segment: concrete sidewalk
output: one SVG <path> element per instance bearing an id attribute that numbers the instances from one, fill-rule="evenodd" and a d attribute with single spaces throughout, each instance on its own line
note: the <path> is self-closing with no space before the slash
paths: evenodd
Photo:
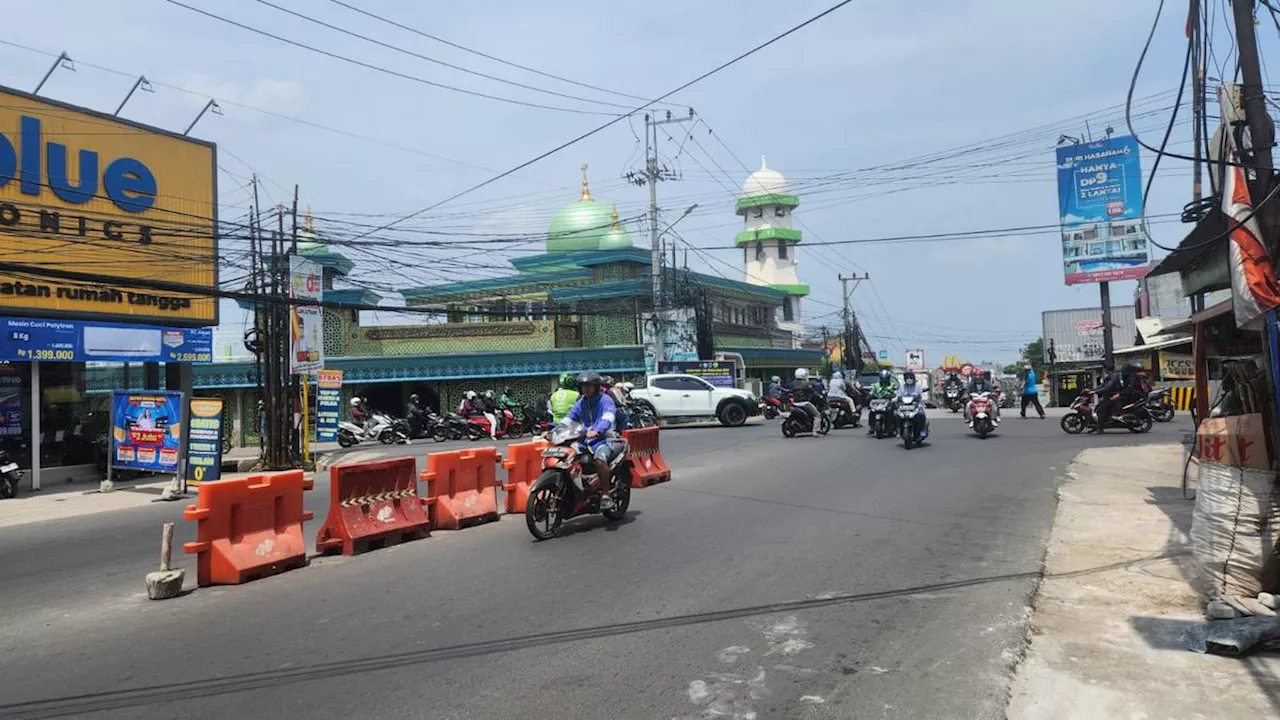
<path id="1" fill-rule="evenodd" d="M 1193 589 L 1194 568 L 1188 535 L 1194 501 L 1183 499 L 1181 487 L 1183 452 L 1179 444 L 1085 450 L 1073 462 L 1059 491 L 1060 502 L 1048 546 L 1043 581 L 1034 601 L 1030 645 L 1016 673 L 1007 716 L 1013 720 L 1079 718 L 1256 718 L 1280 716 L 1280 656 L 1260 653 L 1240 659 L 1197 654 L 1187 650 L 1186 631 L 1202 622 L 1203 599 Z"/>

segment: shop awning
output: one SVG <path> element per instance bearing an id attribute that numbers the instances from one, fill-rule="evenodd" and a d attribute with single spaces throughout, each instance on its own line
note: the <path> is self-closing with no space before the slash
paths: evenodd
<path id="1" fill-rule="evenodd" d="M 1191 337 L 1179 337 L 1167 339 L 1144 345 L 1139 345 L 1113 351 L 1113 354 L 1117 356 L 1128 355 L 1137 355 L 1154 350 L 1182 345 L 1189 345 L 1193 342 Z"/>

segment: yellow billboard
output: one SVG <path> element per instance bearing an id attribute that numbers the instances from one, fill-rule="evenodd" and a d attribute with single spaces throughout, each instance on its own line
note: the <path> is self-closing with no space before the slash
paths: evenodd
<path id="1" fill-rule="evenodd" d="M 217 325 L 217 299 L 196 289 L 213 291 L 217 287 L 216 196 L 216 148 L 212 144 L 0 87 L 0 314 L 92 318 L 191 326 Z"/>

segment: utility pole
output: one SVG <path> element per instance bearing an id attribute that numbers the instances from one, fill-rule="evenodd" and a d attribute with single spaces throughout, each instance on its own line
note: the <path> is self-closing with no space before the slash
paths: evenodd
<path id="1" fill-rule="evenodd" d="M 1203 131 L 1205 123 L 1205 105 L 1204 74 L 1202 70 L 1203 57 L 1201 51 L 1201 0 L 1190 0 L 1190 16 L 1192 51 L 1192 100 L 1193 122 L 1193 201 L 1198 204 L 1203 198 L 1202 169 L 1202 146 L 1204 138 Z M 1191 310 L 1193 314 L 1204 309 L 1204 293 L 1196 293 L 1191 298 Z"/>
<path id="2" fill-rule="evenodd" d="M 847 277 L 838 274 L 838 278 L 842 284 L 843 309 L 842 314 L 844 331 L 842 337 L 842 358 L 846 365 L 846 371 L 851 370 L 855 373 L 862 373 L 863 361 L 861 355 L 861 333 L 858 327 L 856 315 L 851 308 L 851 292 L 848 283 L 855 282 L 854 290 L 862 280 L 869 280 L 869 273 L 865 273 L 861 276 L 853 275 Z"/>
<path id="3" fill-rule="evenodd" d="M 657 133 L 659 126 L 673 124 L 692 122 L 696 117 L 694 110 L 689 108 L 688 117 L 675 117 L 667 110 L 665 119 L 656 119 L 650 114 L 645 115 L 645 136 L 646 150 L 645 169 L 640 173 L 628 173 L 625 178 L 637 185 L 647 184 L 649 192 L 649 224 L 651 252 L 652 309 L 654 316 L 654 333 L 655 363 L 664 361 L 664 340 L 662 312 L 663 304 L 662 252 L 658 224 L 659 208 L 657 194 L 657 182 L 667 180 L 674 180 L 677 176 L 672 170 L 661 165 L 658 153 Z"/>
<path id="4" fill-rule="evenodd" d="M 1262 205 L 1271 189 L 1272 173 L 1272 149 L 1275 137 L 1273 123 L 1268 115 L 1263 87 L 1254 20 L 1255 0 L 1232 0 L 1242 84 L 1242 100 L 1251 141 L 1249 153 L 1241 152 L 1241 162 L 1253 170 L 1253 177 L 1249 182 L 1250 194 L 1262 230 L 1264 246 L 1275 256 L 1277 250 L 1274 234 L 1274 211 Z"/>
<path id="5" fill-rule="evenodd" d="M 1104 281 L 1099 283 L 1102 316 L 1103 344 L 1103 360 L 1104 368 L 1108 371 L 1114 371 L 1114 344 L 1109 282 Z"/>

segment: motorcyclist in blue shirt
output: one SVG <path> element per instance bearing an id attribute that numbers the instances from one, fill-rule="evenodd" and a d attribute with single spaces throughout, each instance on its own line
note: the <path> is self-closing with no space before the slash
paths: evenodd
<path id="1" fill-rule="evenodd" d="M 601 508 L 605 510 L 612 509 L 613 501 L 609 492 L 612 480 L 611 464 L 622 450 L 621 445 L 612 439 L 617 425 L 617 407 L 612 397 L 601 388 L 605 381 L 596 371 L 585 371 L 577 377 L 579 397 L 565 418 L 582 423 L 586 428 L 586 443 L 594 458 L 598 482 L 597 490 L 601 495 Z"/>

